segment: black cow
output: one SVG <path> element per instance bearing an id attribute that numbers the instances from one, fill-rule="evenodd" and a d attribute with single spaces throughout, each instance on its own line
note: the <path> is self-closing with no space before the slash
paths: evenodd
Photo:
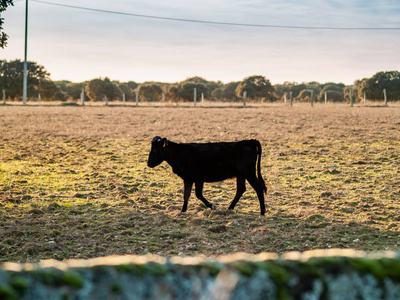
<path id="1" fill-rule="evenodd" d="M 153 168 L 165 161 L 172 167 L 173 172 L 184 180 L 184 203 L 182 208 L 182 212 L 186 211 L 193 184 L 195 182 L 195 190 L 197 198 L 201 200 L 207 207 L 213 208 L 212 204 L 203 197 L 203 188 L 204 182 L 215 182 L 236 177 L 237 181 L 237 188 L 235 197 L 230 204 L 229 209 L 233 210 L 235 206 L 246 189 L 245 184 L 246 179 L 257 193 L 260 205 L 261 215 L 265 215 L 264 193 L 267 194 L 267 190 L 263 177 L 262 179 L 260 164 L 262 148 L 259 140 L 246 140 L 235 142 L 203 143 L 175 143 L 164 138 L 157 136 L 152 139 L 152 145 L 148 160 L 148 166 Z"/>

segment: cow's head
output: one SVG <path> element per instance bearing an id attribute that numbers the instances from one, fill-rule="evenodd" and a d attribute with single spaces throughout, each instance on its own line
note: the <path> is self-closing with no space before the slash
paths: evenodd
<path id="1" fill-rule="evenodd" d="M 166 138 L 162 138 L 158 136 L 157 136 L 153 138 L 152 143 L 151 150 L 149 154 L 147 165 L 152 168 L 157 166 L 162 163 L 165 159 L 165 149 L 168 144 L 168 142 Z"/>

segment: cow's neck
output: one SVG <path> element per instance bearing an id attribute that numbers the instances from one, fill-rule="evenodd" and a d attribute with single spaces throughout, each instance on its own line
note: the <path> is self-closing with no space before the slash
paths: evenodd
<path id="1" fill-rule="evenodd" d="M 178 144 L 170 141 L 168 141 L 168 144 L 166 150 L 167 155 L 166 156 L 165 161 L 172 167 L 174 167 L 175 164 L 177 151 L 176 152 L 177 145 Z"/>

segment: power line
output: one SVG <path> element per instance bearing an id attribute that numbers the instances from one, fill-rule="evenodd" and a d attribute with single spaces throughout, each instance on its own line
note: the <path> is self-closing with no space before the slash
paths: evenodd
<path id="1" fill-rule="evenodd" d="M 272 28 L 277 29 L 296 29 L 319 30 L 338 30 L 377 31 L 400 30 L 400 27 L 343 27 L 305 26 L 274 25 L 268 24 L 259 24 L 243 23 L 227 22 L 213 21 L 203 20 L 189 19 L 166 17 L 140 14 L 123 12 L 107 10 L 85 7 L 65 4 L 55 3 L 39 0 L 30 0 L 33 2 L 42 3 L 44 4 L 77 9 L 96 12 L 136 17 L 152 19 L 172 21 L 183 22 L 217 25 L 227 26 L 250 27 Z"/>

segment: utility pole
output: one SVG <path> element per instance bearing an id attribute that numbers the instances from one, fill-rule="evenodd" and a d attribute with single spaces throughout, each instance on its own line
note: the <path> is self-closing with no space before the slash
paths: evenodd
<path id="1" fill-rule="evenodd" d="M 27 101 L 27 39 L 28 21 L 28 0 L 26 0 L 25 20 L 25 44 L 24 63 L 24 69 L 23 88 L 23 104 L 25 105 Z"/>

